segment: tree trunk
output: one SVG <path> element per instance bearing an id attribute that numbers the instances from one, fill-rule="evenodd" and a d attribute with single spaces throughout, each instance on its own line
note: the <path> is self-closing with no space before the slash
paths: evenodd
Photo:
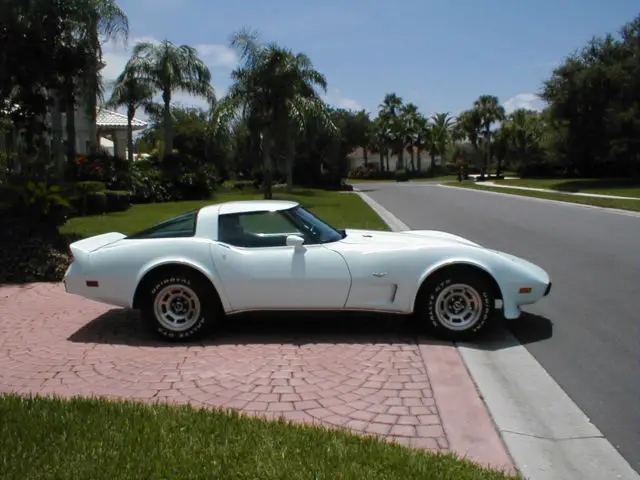
<path id="1" fill-rule="evenodd" d="M 295 149 L 294 141 L 290 139 L 292 138 L 288 136 L 285 140 L 285 158 L 287 181 L 286 191 L 289 193 L 293 193 L 293 172 Z"/>
<path id="2" fill-rule="evenodd" d="M 415 162 L 414 164 L 415 156 L 414 148 L 412 145 L 410 148 L 410 159 L 411 171 L 415 172 Z"/>
<path id="3" fill-rule="evenodd" d="M 173 137 L 171 109 L 171 91 L 169 88 L 165 88 L 162 95 L 164 104 L 163 115 L 164 131 L 164 148 L 163 157 L 173 152 Z"/>
<path id="4" fill-rule="evenodd" d="M 66 127 L 67 145 L 66 151 L 67 155 L 67 161 L 70 167 L 75 164 L 76 156 L 76 136 L 75 113 L 75 90 L 74 79 L 68 76 L 65 80 Z"/>
<path id="5" fill-rule="evenodd" d="M 133 162 L 133 136 L 132 121 L 135 115 L 135 109 L 130 106 L 127 113 L 127 139 L 128 159 L 130 167 Z"/>
<path id="6" fill-rule="evenodd" d="M 272 161 L 272 138 L 271 133 L 268 128 L 264 130 L 262 142 L 263 164 L 264 199 L 273 199 L 272 190 L 272 172 L 273 168 Z"/>
<path id="7" fill-rule="evenodd" d="M 363 147 L 363 151 L 364 165 L 366 167 L 368 167 L 368 151 L 366 147 L 364 149 Z"/>
<path id="8" fill-rule="evenodd" d="M 62 137 L 62 114 L 60 96 L 58 92 L 52 92 L 53 102 L 51 115 L 52 127 L 51 150 L 52 158 L 56 166 L 57 177 L 61 179 L 64 177 L 64 158 L 61 141 Z"/>
<path id="9" fill-rule="evenodd" d="M 422 170 L 421 154 L 421 150 L 422 149 L 418 148 L 416 153 L 417 159 L 416 157 L 417 167 L 418 172 L 421 172 Z"/>
<path id="10" fill-rule="evenodd" d="M 386 167 L 386 171 L 389 172 L 390 170 L 389 160 L 390 160 L 390 152 L 388 148 L 385 148 L 385 155 Z"/>
<path id="11" fill-rule="evenodd" d="M 402 145 L 398 150 L 397 155 L 396 170 L 399 170 L 404 168 L 404 154 L 403 156 L 404 150 L 404 145 Z"/>

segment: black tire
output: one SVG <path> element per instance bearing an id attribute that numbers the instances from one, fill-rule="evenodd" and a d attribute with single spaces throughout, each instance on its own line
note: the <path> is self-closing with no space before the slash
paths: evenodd
<path id="1" fill-rule="evenodd" d="M 469 269 L 460 269 L 452 268 L 439 273 L 432 279 L 428 279 L 420 294 L 415 312 L 420 322 L 427 325 L 429 329 L 436 337 L 451 341 L 465 341 L 474 339 L 484 332 L 494 321 L 496 293 L 492 282 L 482 273 Z M 456 285 L 467 287 L 458 290 Z M 454 308 L 463 306 L 461 310 Z M 466 320 L 469 325 L 463 325 Z M 469 312 L 469 316 L 464 315 Z"/>
<path id="2" fill-rule="evenodd" d="M 202 337 L 215 323 L 221 312 L 218 303 L 213 299 L 217 297 L 210 283 L 198 275 L 187 270 L 177 269 L 173 271 L 165 271 L 154 276 L 147 280 L 142 287 L 141 314 L 148 328 L 163 339 L 176 342 L 196 340 Z M 171 328 L 169 317 L 178 320 Z M 181 316 L 186 317 L 184 322 L 179 321 Z M 161 318 L 162 310 L 166 314 Z M 192 316 L 188 316 L 190 309 Z M 173 297 L 173 302 L 168 301 Z"/>

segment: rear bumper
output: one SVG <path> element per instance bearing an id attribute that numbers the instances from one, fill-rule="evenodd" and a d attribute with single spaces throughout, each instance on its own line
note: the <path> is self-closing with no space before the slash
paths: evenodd
<path id="1" fill-rule="evenodd" d="M 552 282 L 549 282 L 544 292 L 543 296 L 548 296 L 550 293 L 552 286 Z"/>

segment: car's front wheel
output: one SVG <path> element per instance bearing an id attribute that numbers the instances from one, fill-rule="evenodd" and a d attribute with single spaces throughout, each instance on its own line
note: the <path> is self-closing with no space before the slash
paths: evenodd
<path id="1" fill-rule="evenodd" d="M 146 283 L 144 295 L 145 299 L 141 309 L 142 316 L 150 329 L 165 339 L 175 341 L 183 341 L 196 339 L 203 335 L 212 323 L 216 314 L 216 309 L 211 300 L 211 287 L 198 276 L 187 272 L 180 272 L 176 271 L 154 276 L 151 280 Z"/>
<path id="2" fill-rule="evenodd" d="M 496 294 L 494 287 L 483 275 L 468 269 L 453 269 L 449 272 L 446 271 L 431 280 L 424 288 L 416 311 L 421 321 L 426 322 L 436 336 L 447 340 L 458 341 L 469 340 L 477 336 L 489 326 L 494 317 Z"/>

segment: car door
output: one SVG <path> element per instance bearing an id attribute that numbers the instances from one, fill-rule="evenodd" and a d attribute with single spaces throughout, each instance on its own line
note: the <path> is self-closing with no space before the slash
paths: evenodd
<path id="1" fill-rule="evenodd" d="M 345 306 L 351 283 L 351 276 L 346 263 L 342 256 L 320 244 L 315 244 L 278 211 L 270 212 L 255 212 L 221 215 L 219 225 L 219 239 L 211 244 L 211 256 L 232 310 L 273 309 L 339 309 Z M 309 242 L 300 247 L 286 246 L 286 237 L 291 234 L 299 235 Z"/>

